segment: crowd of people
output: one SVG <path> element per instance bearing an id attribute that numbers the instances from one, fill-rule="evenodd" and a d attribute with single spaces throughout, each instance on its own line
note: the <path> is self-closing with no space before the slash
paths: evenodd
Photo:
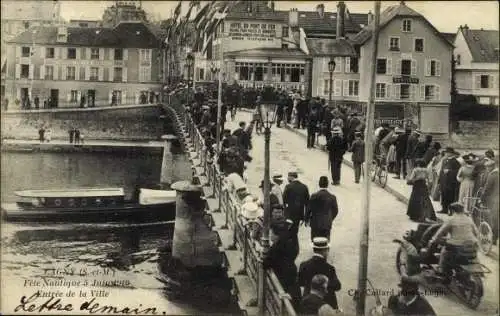
<path id="1" fill-rule="evenodd" d="M 339 207 L 336 196 L 328 190 L 330 182 L 326 175 L 320 177 L 318 183 L 320 189 L 311 195 L 308 187 L 300 181 L 298 173 L 291 170 L 288 174 L 288 182 L 283 188 L 283 177 L 279 174 L 272 174 L 271 191 L 269 195 L 271 214 L 271 247 L 264 262 L 265 268 L 272 268 L 297 311 L 302 314 L 315 315 L 331 315 L 341 312 L 335 293 L 341 290 L 342 286 L 334 266 L 328 262 L 329 244 L 333 224 L 339 212 Z M 217 104 L 213 97 L 217 95 L 215 90 L 203 91 L 199 89 L 188 104 L 188 110 L 204 139 L 208 159 L 217 164 L 224 177 L 223 190 L 228 190 L 239 200 L 239 217 L 247 228 L 256 248 L 260 247 L 261 230 L 263 221 L 263 195 L 264 179 L 261 183 L 259 194 L 252 194 L 247 187 L 245 171 L 247 164 L 253 160 L 250 154 L 252 147 L 252 132 L 255 125 L 257 134 L 260 118 L 256 111 L 251 123 L 240 122 L 238 128 L 233 131 L 225 128 L 226 116 L 230 114 L 232 121 L 238 105 L 226 97 L 222 107 L 220 122 L 217 122 Z M 315 139 L 308 137 L 308 148 L 314 147 L 319 130 L 326 137 L 332 173 L 332 185 L 340 184 L 340 168 L 343 154 L 348 151 L 352 151 L 355 164 L 355 181 L 359 182 L 361 176 L 364 156 L 364 143 L 363 139 L 364 125 L 356 113 L 348 113 L 346 108 L 329 109 L 317 99 L 310 101 L 304 111 L 305 117 L 301 123 L 301 117 L 296 109 L 297 102 L 292 103 L 290 118 L 286 117 L 290 108 L 285 93 L 279 93 L 279 101 L 277 110 L 278 124 L 295 124 L 295 128 L 307 128 L 310 133 L 314 133 Z M 404 275 L 400 283 L 401 293 L 390 298 L 388 308 L 398 314 L 414 313 L 428 315 L 435 315 L 433 309 L 423 296 L 418 294 L 418 283 Z M 302 225 L 310 227 L 313 256 L 296 267 L 295 261 L 300 251 L 298 233 Z M 217 126 L 220 126 L 221 148 L 219 152 L 216 147 Z M 256 105 L 263 99 L 256 96 Z"/>

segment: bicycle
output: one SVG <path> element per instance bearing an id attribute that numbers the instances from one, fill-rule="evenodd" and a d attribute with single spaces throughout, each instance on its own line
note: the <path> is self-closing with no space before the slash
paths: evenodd
<path id="1" fill-rule="evenodd" d="M 372 161 L 371 179 L 374 183 L 378 177 L 378 181 L 379 185 L 383 188 L 385 187 L 387 183 L 388 173 L 387 166 L 385 162 L 385 160 L 383 156 L 377 156 L 373 162 Z"/>
<path id="2" fill-rule="evenodd" d="M 488 221 L 489 220 L 490 210 L 481 203 L 481 198 L 477 196 L 475 197 L 464 197 L 462 202 L 466 205 L 466 201 L 469 200 L 472 202 L 471 211 L 467 210 L 466 209 L 466 213 L 471 217 L 479 232 L 479 245 L 482 252 L 486 255 L 490 252 L 493 245 L 493 232 L 491 226 Z"/>

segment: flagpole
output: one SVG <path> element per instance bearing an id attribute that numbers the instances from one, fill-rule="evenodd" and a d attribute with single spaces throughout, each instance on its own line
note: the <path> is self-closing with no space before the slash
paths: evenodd
<path id="1" fill-rule="evenodd" d="M 364 194 L 362 202 L 361 223 L 361 232 L 359 248 L 360 250 L 360 258 L 358 270 L 358 284 L 357 288 L 359 297 L 356 305 L 356 315 L 361 316 L 365 315 L 365 308 L 368 267 L 369 233 L 370 199 L 371 183 L 368 173 L 370 172 L 373 157 L 372 138 L 374 126 L 375 89 L 376 71 L 376 63 L 378 51 L 379 24 L 380 22 L 380 1 L 375 1 L 375 12 L 373 33 L 372 64 L 370 76 L 370 88 L 369 101 L 367 105 L 367 109 L 365 139 L 365 166 L 363 184 L 363 190 Z"/>

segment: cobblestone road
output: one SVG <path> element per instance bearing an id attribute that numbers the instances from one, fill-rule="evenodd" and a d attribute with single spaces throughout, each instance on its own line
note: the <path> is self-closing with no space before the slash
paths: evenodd
<path id="1" fill-rule="evenodd" d="M 355 184 L 353 170 L 345 165 L 342 168 L 341 185 L 334 187 L 330 186 L 329 190 L 337 196 L 340 212 L 334 223 L 331 239 L 332 241 L 329 261 L 334 264 L 342 284 L 342 289 L 338 295 L 340 305 L 348 315 L 355 314 L 355 305 L 352 299 L 352 292 L 357 286 L 359 251 L 359 242 L 362 184 Z M 391 240 L 401 237 L 407 229 L 416 227 L 415 223 L 410 221 L 406 215 L 406 205 L 384 190 L 374 185 L 371 190 L 370 243 L 368 276 L 375 288 L 389 293 L 380 297 L 385 305 L 392 289 L 397 292 L 399 278 L 395 268 L 395 261 L 397 246 Z M 317 149 L 306 149 L 305 140 L 300 136 L 286 129 L 273 126 L 271 138 L 271 173 L 279 172 L 285 177 L 288 171 L 296 170 L 299 174 L 299 180 L 307 185 L 311 193 L 318 189 L 317 181 L 321 175 L 329 175 L 327 164 L 327 154 Z M 470 310 L 451 293 L 429 293 L 428 299 L 439 315 L 494 315 L 498 307 L 498 261 L 480 255 L 480 261 L 494 271 L 484 279 L 485 295 L 481 304 L 476 311 Z M 258 188 L 264 172 L 264 138 L 254 133 L 252 138 L 253 142 L 252 161 L 248 168 L 248 184 L 251 192 L 259 192 Z M 302 226 L 299 231 L 300 253 L 296 263 L 298 264 L 312 255 L 310 244 L 310 228 Z M 235 129 L 239 121 L 250 121 L 251 113 L 239 112 L 234 122 L 227 122 L 226 128 Z M 367 306 L 375 306 L 374 297 L 367 297 Z"/>

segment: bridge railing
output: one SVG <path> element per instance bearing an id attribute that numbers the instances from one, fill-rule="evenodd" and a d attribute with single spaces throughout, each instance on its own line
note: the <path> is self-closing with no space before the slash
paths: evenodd
<path id="1" fill-rule="evenodd" d="M 185 131 L 187 132 L 193 146 L 193 149 L 200 160 L 200 165 L 203 169 L 207 178 L 208 184 L 212 189 L 213 197 L 220 200 L 219 211 L 226 214 L 226 224 L 233 232 L 233 243 L 242 251 L 243 259 L 243 266 L 241 272 L 248 275 L 256 290 L 259 283 L 259 266 L 261 263 L 260 246 L 259 241 L 253 238 L 250 233 L 249 225 L 254 222 L 249 222 L 240 215 L 241 207 L 241 202 L 239 198 L 229 191 L 224 189 L 222 184 L 225 176 L 220 171 L 217 166 L 217 162 L 210 158 L 205 143 L 204 139 L 185 106 L 181 104 L 176 97 L 171 97 L 171 104 L 172 107 L 184 122 Z M 273 316 L 284 315 L 295 316 L 296 314 L 290 299 L 287 295 L 277 277 L 272 269 L 268 269 L 265 274 L 265 307 L 268 314 Z"/>

